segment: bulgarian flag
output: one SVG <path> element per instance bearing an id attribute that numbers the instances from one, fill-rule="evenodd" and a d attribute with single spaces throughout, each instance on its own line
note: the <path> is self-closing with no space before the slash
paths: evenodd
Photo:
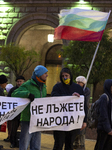
<path id="1" fill-rule="evenodd" d="M 93 10 L 88 10 L 76 8 L 72 8 L 74 9 L 64 9 L 60 11 L 59 18 L 59 26 L 56 28 L 55 29 L 54 38 L 57 39 L 75 40 L 78 41 L 89 41 L 96 42 L 101 41 L 102 36 L 106 26 L 110 13 L 97 11 Z"/>

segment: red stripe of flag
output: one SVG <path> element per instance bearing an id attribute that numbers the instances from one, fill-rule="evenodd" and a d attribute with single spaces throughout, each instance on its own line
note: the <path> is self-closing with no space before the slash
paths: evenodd
<path id="1" fill-rule="evenodd" d="M 101 41 L 101 40 L 104 30 L 97 32 L 85 30 L 73 27 L 67 26 L 60 26 L 56 28 L 55 29 L 54 38 L 58 40 L 61 39 L 71 40 L 84 41 L 89 41 L 96 42 Z"/>

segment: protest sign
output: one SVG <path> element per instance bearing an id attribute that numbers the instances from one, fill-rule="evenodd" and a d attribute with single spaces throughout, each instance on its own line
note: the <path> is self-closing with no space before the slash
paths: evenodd
<path id="1" fill-rule="evenodd" d="M 0 96 L 0 125 L 9 120 L 11 120 L 17 116 L 20 112 L 22 112 L 29 103 L 30 101 L 28 99 L 24 98 L 20 98 L 10 97 Z"/>
<path id="2" fill-rule="evenodd" d="M 30 111 L 31 111 L 30 126 L 29 133 L 35 132 L 38 131 L 58 130 L 69 131 L 75 129 L 81 128 L 82 126 L 83 120 L 85 115 L 84 110 L 84 96 L 76 97 L 78 96 L 62 96 L 58 97 L 54 97 L 38 98 L 34 100 L 31 104 Z"/>

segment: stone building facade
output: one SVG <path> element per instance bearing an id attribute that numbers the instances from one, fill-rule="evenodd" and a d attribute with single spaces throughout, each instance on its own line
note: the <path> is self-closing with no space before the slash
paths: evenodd
<path id="1" fill-rule="evenodd" d="M 90 0 L 84 1 L 86 2 L 81 4 L 79 0 L 0 0 L 0 45 L 8 44 L 9 43 L 13 42 L 17 44 L 24 45 L 27 49 L 34 48 L 39 52 L 41 53 L 41 57 L 42 57 L 41 61 L 39 63 L 35 63 L 25 74 L 25 76 L 26 80 L 30 78 L 31 78 L 32 72 L 35 66 L 39 64 L 45 65 L 48 69 L 49 71 L 48 75 L 49 75 L 47 82 L 48 92 L 49 95 L 54 84 L 60 80 L 57 76 L 58 76 L 62 66 L 62 58 L 60 58 L 56 52 L 59 49 L 61 49 L 62 45 L 67 43 L 65 42 L 67 41 L 56 40 L 53 42 L 48 42 L 47 38 L 48 34 L 53 34 L 54 32 L 54 28 L 58 27 L 59 21 L 58 15 L 61 9 L 69 8 L 74 7 L 91 7 L 91 9 L 95 10 L 99 10 L 105 12 L 109 12 L 109 10 L 112 10 L 112 0 Z M 112 21 L 112 17 L 111 13 L 106 27 L 106 28 L 110 28 L 110 34 L 111 32 Z M 10 82 L 13 82 L 13 74 L 11 74 L 10 78 Z"/>

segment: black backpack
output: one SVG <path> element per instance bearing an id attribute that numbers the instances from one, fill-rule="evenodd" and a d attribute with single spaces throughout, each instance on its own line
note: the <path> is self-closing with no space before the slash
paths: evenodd
<path id="1" fill-rule="evenodd" d="M 99 106 L 101 101 L 101 97 L 93 103 L 92 104 L 90 108 L 88 109 L 87 122 L 87 127 L 93 129 L 93 128 L 97 128 L 99 113 Z M 108 95 L 105 93 L 102 95 L 106 95 L 107 99 L 107 103 L 109 100 Z"/>

